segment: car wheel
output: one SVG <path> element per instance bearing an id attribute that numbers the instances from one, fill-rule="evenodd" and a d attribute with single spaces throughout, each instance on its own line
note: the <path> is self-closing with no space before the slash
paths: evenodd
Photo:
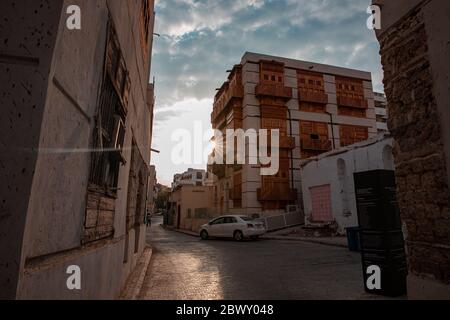
<path id="1" fill-rule="evenodd" d="M 242 232 L 240 231 L 235 231 L 233 237 L 235 241 L 242 241 L 244 237 Z"/>
<path id="2" fill-rule="evenodd" d="M 202 239 L 203 240 L 207 240 L 209 239 L 209 235 L 207 231 L 206 230 L 202 230 L 200 234 L 200 235 Z"/>

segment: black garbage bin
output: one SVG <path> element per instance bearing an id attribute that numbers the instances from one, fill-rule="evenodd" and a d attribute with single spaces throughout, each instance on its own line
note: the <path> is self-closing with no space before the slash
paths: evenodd
<path id="1" fill-rule="evenodd" d="M 361 250 L 360 239 L 360 234 L 359 236 L 360 228 L 358 227 L 348 227 L 350 228 L 346 228 L 346 231 L 348 243 L 348 247 L 350 251 L 354 252 L 358 252 Z"/>

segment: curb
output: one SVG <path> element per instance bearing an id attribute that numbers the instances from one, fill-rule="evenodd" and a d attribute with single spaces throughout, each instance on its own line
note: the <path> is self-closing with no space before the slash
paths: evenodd
<path id="1" fill-rule="evenodd" d="M 180 233 L 194 237 L 200 237 L 197 233 L 190 231 L 189 231 L 178 229 L 173 228 L 165 226 L 163 226 L 161 227 L 169 231 L 172 231 Z"/>
<path id="2" fill-rule="evenodd" d="M 305 242 L 318 244 L 336 247 L 344 248 L 348 249 L 348 246 L 344 244 L 335 243 L 331 243 L 329 242 L 316 239 L 302 238 L 290 237 L 270 236 L 264 236 L 260 239 L 270 240 L 274 240 L 281 241 L 281 240 L 288 241 L 292 241 Z"/>
<path id="3" fill-rule="evenodd" d="M 153 251 L 152 247 L 146 247 L 135 268 L 127 280 L 123 290 L 118 300 L 137 300 L 142 289 L 145 278 L 151 259 Z"/>
<path id="4" fill-rule="evenodd" d="M 272 236 L 265 236 L 261 237 L 262 240 L 289 241 L 295 241 L 312 243 L 330 246 L 348 249 L 348 247 L 346 244 L 332 243 L 325 241 L 317 239 L 302 238 L 294 237 Z M 199 235 L 193 232 L 173 228 L 165 226 L 162 226 L 164 229 L 184 234 L 195 237 L 199 238 Z"/>

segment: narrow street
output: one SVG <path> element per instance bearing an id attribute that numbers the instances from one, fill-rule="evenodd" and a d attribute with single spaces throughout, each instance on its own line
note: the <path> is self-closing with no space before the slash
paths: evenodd
<path id="1" fill-rule="evenodd" d="M 147 241 L 153 248 L 153 256 L 139 298 L 153 300 L 181 299 L 186 300 L 221 299 L 225 300 L 288 299 L 372 299 L 376 297 L 365 294 L 363 287 L 359 253 L 349 253 L 346 249 L 316 244 L 293 241 L 275 241 L 269 240 L 238 242 L 223 240 L 202 241 L 195 237 L 162 229 L 162 217 L 156 217 L 148 233 Z"/>

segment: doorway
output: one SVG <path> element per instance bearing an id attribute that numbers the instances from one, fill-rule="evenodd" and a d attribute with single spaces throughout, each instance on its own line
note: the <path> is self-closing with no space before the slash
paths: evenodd
<path id="1" fill-rule="evenodd" d="M 331 199 L 331 185 L 324 185 L 310 188 L 311 201 L 312 205 L 312 222 L 330 222 L 334 221 L 332 212 Z"/>

